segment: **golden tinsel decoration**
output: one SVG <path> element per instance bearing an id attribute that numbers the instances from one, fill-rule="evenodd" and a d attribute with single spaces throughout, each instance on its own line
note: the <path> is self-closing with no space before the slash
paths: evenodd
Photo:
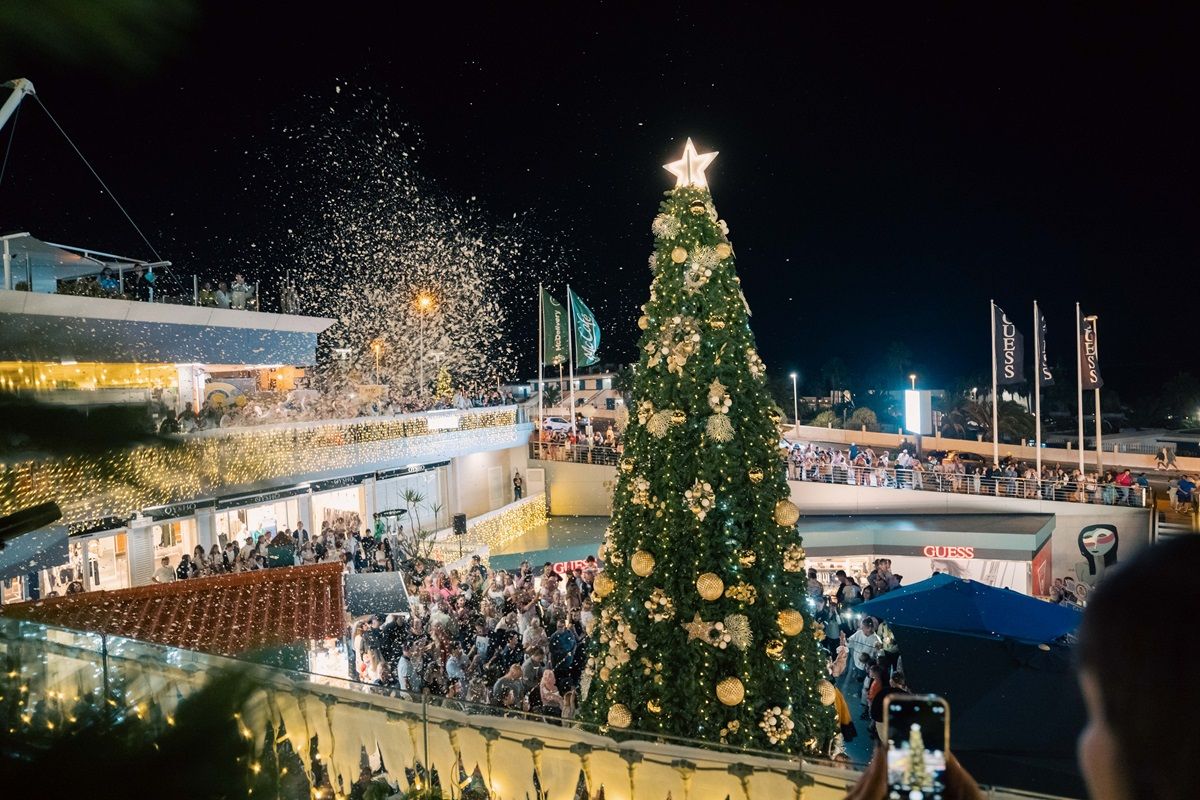
<path id="1" fill-rule="evenodd" d="M 647 709 L 654 714 L 660 714 L 662 710 L 662 706 L 660 701 L 656 699 L 647 700 Z"/>
<path id="2" fill-rule="evenodd" d="M 626 728 L 632 723 L 632 715 L 629 709 L 622 704 L 617 703 L 610 707 L 607 717 L 608 725 L 615 728 Z"/>
<path id="3" fill-rule="evenodd" d="M 820 698 L 821 705 L 828 706 L 833 705 L 835 701 L 836 693 L 834 686 L 827 680 L 822 679 L 817 684 L 817 688 Z"/>
<path id="4" fill-rule="evenodd" d="M 706 425 L 706 432 L 708 437 L 718 442 L 726 442 L 731 441 L 734 437 L 734 431 L 733 426 L 726 414 L 714 414 L 709 416 Z"/>
<path id="5" fill-rule="evenodd" d="M 788 500 L 780 500 L 776 505 L 774 511 L 774 518 L 777 523 L 783 526 L 790 527 L 795 525 L 799 518 L 800 514 L 799 508 L 795 504 Z"/>
<path id="6" fill-rule="evenodd" d="M 732 249 L 728 243 L 722 242 L 716 245 L 715 251 L 718 257 L 723 260 L 731 255 Z"/>
<path id="7" fill-rule="evenodd" d="M 782 660 L 785 646 L 784 642 L 779 639 L 771 639 L 766 644 L 765 651 L 769 658 L 776 661 Z"/>
<path id="8" fill-rule="evenodd" d="M 671 423 L 677 425 L 683 424 L 686 420 L 686 414 L 683 410 L 676 409 L 671 412 Z"/>
<path id="9" fill-rule="evenodd" d="M 737 678 L 732 676 L 723 679 L 716 685 L 716 694 L 719 701 L 723 704 L 729 706 L 736 706 L 743 702 L 745 695 L 745 688 L 741 681 Z"/>
<path id="10" fill-rule="evenodd" d="M 647 330 L 649 326 L 649 320 L 648 316 L 644 315 L 638 318 L 637 324 L 640 330 Z"/>
<path id="11" fill-rule="evenodd" d="M 783 567 L 786 572 L 799 572 L 803 571 L 806 554 L 804 550 L 799 544 L 793 543 L 786 548 L 783 555 Z"/>
<path id="12" fill-rule="evenodd" d="M 697 199 L 692 201 L 689 205 L 689 211 L 695 215 L 701 215 L 707 211 L 705 204 L 702 200 Z"/>
<path id="13" fill-rule="evenodd" d="M 724 591 L 724 584 L 722 579 L 716 573 L 704 573 L 698 577 L 696 583 L 697 591 L 704 600 L 710 601 L 714 601 L 720 598 Z"/>
<path id="14" fill-rule="evenodd" d="M 777 622 L 780 629 L 786 636 L 794 636 L 802 632 L 804 625 L 804 620 L 802 614 L 798 611 L 794 609 L 784 609 L 779 612 L 777 618 Z"/>
<path id="15" fill-rule="evenodd" d="M 627 473 L 632 473 L 636 462 L 631 458 L 623 458 L 620 463 L 621 471 Z"/>
<path id="16" fill-rule="evenodd" d="M 724 631 L 729 637 L 730 643 L 742 650 L 746 650 L 751 644 L 752 636 L 748 618 L 740 614 L 732 614 L 724 617 Z"/>
<path id="17" fill-rule="evenodd" d="M 610 594 L 615 588 L 614 580 L 604 572 L 601 572 L 595 577 L 593 585 L 593 594 L 602 599 Z"/>
<path id="18" fill-rule="evenodd" d="M 663 411 L 659 411 L 654 413 L 649 419 L 646 425 L 647 431 L 656 438 L 661 438 L 665 437 L 669 430 L 671 422 L 671 415 Z"/>
<path id="19" fill-rule="evenodd" d="M 752 483 L 761 483 L 765 476 L 764 472 L 761 468 L 755 467 L 748 470 L 748 476 Z"/>
<path id="20" fill-rule="evenodd" d="M 744 549 L 739 552 L 738 559 L 740 565 L 746 567 L 753 566 L 757 560 L 757 555 L 752 549 Z"/>
<path id="21" fill-rule="evenodd" d="M 675 247 L 671 253 L 671 258 L 674 263 L 679 264 L 683 263 L 687 260 L 688 252 L 684 247 Z"/>
<path id="22" fill-rule="evenodd" d="M 707 323 L 709 327 L 715 330 L 719 330 L 724 328 L 726 324 L 724 319 L 717 315 L 713 315 L 708 318 Z"/>
<path id="23" fill-rule="evenodd" d="M 648 577 L 653 571 L 656 563 L 653 555 L 647 551 L 641 550 L 634 552 L 630 560 L 630 565 L 633 572 L 640 577 Z"/>

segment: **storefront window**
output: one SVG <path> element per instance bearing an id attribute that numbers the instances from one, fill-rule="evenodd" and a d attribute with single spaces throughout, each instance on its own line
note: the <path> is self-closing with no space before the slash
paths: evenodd
<path id="1" fill-rule="evenodd" d="M 361 485 L 351 488 L 319 493 L 312 496 L 313 518 L 313 527 L 318 533 L 327 526 L 335 531 L 339 530 L 349 533 L 365 530 L 367 526 L 363 523 L 363 491 Z"/>
<path id="2" fill-rule="evenodd" d="M 87 568 L 89 572 L 88 581 L 92 589 L 100 589 L 109 590 L 126 588 L 130 586 L 127 547 L 127 537 L 124 532 L 116 535 L 93 538 L 87 542 L 88 561 Z"/>
<path id="3" fill-rule="evenodd" d="M 165 522 L 157 524 L 151 527 L 150 533 L 154 546 L 155 563 L 164 557 L 170 558 L 172 564 L 177 564 L 185 553 L 191 556 L 197 543 L 196 525 L 193 520 L 183 520 L 175 522 Z"/>
<path id="4" fill-rule="evenodd" d="M 277 502 L 222 511 L 216 514 L 216 529 L 219 542 L 223 546 L 232 538 L 239 542 L 251 537 L 255 542 L 264 534 L 274 534 L 284 529 L 293 530 L 299 523 L 299 501 L 294 498 Z"/>
<path id="5" fill-rule="evenodd" d="M 376 486 L 376 513 L 404 510 L 408 513 L 402 517 L 388 519 L 398 520 L 407 527 L 413 523 L 404 521 L 409 514 L 415 515 L 424 529 L 442 529 L 450 526 L 449 509 L 446 502 L 445 469 L 440 468 L 381 481 Z M 406 492 L 415 492 L 423 498 L 419 503 L 411 504 L 405 499 Z"/>

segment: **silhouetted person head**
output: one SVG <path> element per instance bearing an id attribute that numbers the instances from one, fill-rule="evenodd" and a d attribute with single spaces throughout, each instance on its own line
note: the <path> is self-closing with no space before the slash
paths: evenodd
<path id="1" fill-rule="evenodd" d="M 1114 567 L 1091 595 L 1081 628 L 1078 648 L 1080 681 L 1090 721 L 1078 740 L 1078 758 L 1091 800 L 1182 800 L 1200 795 L 1200 730 L 1187 715 L 1200 705 L 1200 687 L 1191 668 L 1200 660 L 1200 644 L 1192 631 L 1180 628 L 1178 615 L 1194 607 L 1198 592 L 1193 573 L 1200 560 L 1200 536 L 1186 536 L 1144 549 L 1135 557 Z M 1154 609 L 1146 608 L 1147 592 L 1153 592 Z"/>

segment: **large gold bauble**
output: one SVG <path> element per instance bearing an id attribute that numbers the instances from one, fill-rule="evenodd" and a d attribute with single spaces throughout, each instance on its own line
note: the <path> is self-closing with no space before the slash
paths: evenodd
<path id="1" fill-rule="evenodd" d="M 782 660 L 785 646 L 784 642 L 779 639 L 770 639 L 765 646 L 765 651 L 769 658 L 777 661 Z"/>
<path id="2" fill-rule="evenodd" d="M 722 579 L 716 573 L 704 573 L 697 578 L 696 585 L 698 592 L 703 599 L 709 601 L 714 601 L 722 597 L 724 590 L 724 584 Z"/>
<path id="3" fill-rule="evenodd" d="M 671 253 L 671 258 L 674 263 L 680 264 L 686 261 L 688 256 L 688 251 L 682 247 L 675 247 Z"/>
<path id="4" fill-rule="evenodd" d="M 821 704 L 825 706 L 829 706 L 834 704 L 836 696 L 836 690 L 830 681 L 822 679 L 817 684 L 817 688 L 819 695 Z"/>
<path id="5" fill-rule="evenodd" d="M 774 511 L 774 519 L 778 524 L 789 527 L 795 525 L 799 518 L 800 514 L 799 508 L 795 504 L 788 500 L 780 500 L 776 505 Z"/>
<path id="6" fill-rule="evenodd" d="M 794 636 L 800 633 L 804 628 L 804 619 L 801 613 L 794 609 L 785 609 L 779 612 L 777 619 L 778 626 L 783 633 L 788 636 Z"/>
<path id="7" fill-rule="evenodd" d="M 610 594 L 615 588 L 612 578 L 602 571 L 595 577 L 593 585 L 593 593 L 599 598 L 603 598 Z"/>
<path id="8" fill-rule="evenodd" d="M 647 709 L 654 714 L 660 714 L 662 711 L 662 706 L 660 701 L 656 699 L 647 700 Z"/>
<path id="9" fill-rule="evenodd" d="M 743 702 L 745 695 L 745 688 L 741 681 L 735 677 L 728 677 L 723 679 L 717 684 L 716 693 L 718 700 L 723 704 L 729 706 L 735 706 Z"/>
<path id="10" fill-rule="evenodd" d="M 732 250 L 730 244 L 723 242 L 716 245 L 715 252 L 720 259 L 724 259 L 731 255 Z"/>
<path id="11" fill-rule="evenodd" d="M 631 557 L 630 565 L 633 572 L 640 577 L 647 577 L 653 572 L 656 562 L 654 556 L 647 551 L 642 550 L 638 550 Z"/>
<path id="12" fill-rule="evenodd" d="M 649 320 L 648 316 L 644 315 L 638 318 L 637 324 L 640 330 L 647 330 L 649 326 Z"/>
<path id="13" fill-rule="evenodd" d="M 704 202 L 698 199 L 692 201 L 689 205 L 689 210 L 692 214 L 701 215 L 706 212 L 706 208 Z"/>
<path id="14" fill-rule="evenodd" d="M 620 463 L 621 471 L 627 473 L 632 473 L 636 462 L 631 458 L 623 458 Z"/>
<path id="15" fill-rule="evenodd" d="M 626 728 L 632 723 L 632 715 L 629 709 L 625 706 L 621 704 L 614 704 L 608 711 L 607 719 L 609 726 L 616 728 Z"/>
<path id="16" fill-rule="evenodd" d="M 748 470 L 748 476 L 752 483 L 760 483 L 764 478 L 764 472 L 761 468 L 755 467 Z"/>

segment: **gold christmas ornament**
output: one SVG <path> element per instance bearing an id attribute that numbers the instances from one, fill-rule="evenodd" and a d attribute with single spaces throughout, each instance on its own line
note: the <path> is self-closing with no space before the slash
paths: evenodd
<path id="1" fill-rule="evenodd" d="M 638 318 L 637 324 L 640 330 L 647 330 L 649 326 L 649 317 L 644 315 Z"/>
<path id="2" fill-rule="evenodd" d="M 607 717 L 608 724 L 612 727 L 617 728 L 626 728 L 632 723 L 632 717 L 631 713 L 627 707 L 621 704 L 614 704 L 609 710 Z"/>
<path id="3" fill-rule="evenodd" d="M 745 688 L 741 681 L 735 677 L 728 677 L 723 679 L 717 684 L 716 693 L 718 700 L 723 704 L 729 706 L 736 706 L 743 702 L 745 695 Z"/>
<path id="4" fill-rule="evenodd" d="M 761 468 L 755 467 L 748 470 L 748 476 L 752 483 L 760 483 L 764 478 L 764 472 Z"/>
<path id="5" fill-rule="evenodd" d="M 674 263 L 679 264 L 683 263 L 687 260 L 688 252 L 684 247 L 675 247 L 671 253 L 671 258 Z"/>
<path id="6" fill-rule="evenodd" d="M 784 642 L 779 639 L 771 639 L 766 644 L 765 651 L 769 658 L 776 661 L 782 660 L 785 646 Z"/>
<path id="7" fill-rule="evenodd" d="M 812 632 L 815 642 L 822 642 L 826 637 L 823 626 L 819 625 L 814 625 Z"/>
<path id="8" fill-rule="evenodd" d="M 783 558 L 783 566 L 786 572 L 798 572 L 803 571 L 806 554 L 804 550 L 799 544 L 793 543 L 784 551 Z"/>
<path id="9" fill-rule="evenodd" d="M 662 706 L 660 701 L 656 699 L 647 700 L 647 709 L 654 714 L 660 714 L 662 710 Z"/>
<path id="10" fill-rule="evenodd" d="M 723 260 L 723 259 L 728 258 L 732 251 L 731 246 L 727 243 L 723 242 L 716 245 L 715 250 L 718 257 Z"/>
<path id="11" fill-rule="evenodd" d="M 740 565 L 746 567 L 754 566 L 757 560 L 757 554 L 752 550 L 748 549 L 744 549 L 739 552 L 738 559 Z"/>
<path id="12" fill-rule="evenodd" d="M 802 614 L 798 611 L 794 609 L 785 609 L 779 612 L 777 619 L 778 626 L 783 633 L 788 636 L 794 636 L 802 632 L 804 625 L 804 620 Z"/>
<path id="13" fill-rule="evenodd" d="M 599 676 L 602 680 L 607 681 L 611 677 L 611 672 L 610 668 L 606 667 L 602 667 L 599 671 Z"/>
<path id="14" fill-rule="evenodd" d="M 835 701 L 836 693 L 833 685 L 827 680 L 822 679 L 817 684 L 817 688 L 819 695 L 821 704 L 825 706 L 831 706 Z"/>
<path id="15" fill-rule="evenodd" d="M 756 602 L 757 594 L 757 588 L 740 580 L 738 583 L 727 588 L 725 594 L 727 598 L 734 599 L 746 604 L 752 605 Z"/>
<path id="16" fill-rule="evenodd" d="M 628 473 L 632 473 L 635 465 L 633 459 L 629 458 L 623 458 L 621 461 L 621 468 L 622 472 Z"/>
<path id="17" fill-rule="evenodd" d="M 615 589 L 615 585 L 612 578 L 602 571 L 595 577 L 593 585 L 593 593 L 599 598 L 603 598 L 609 595 Z"/>
<path id="18" fill-rule="evenodd" d="M 686 412 L 677 409 L 671 412 L 671 422 L 676 425 L 682 425 L 686 420 Z"/>
<path id="19" fill-rule="evenodd" d="M 646 425 L 647 431 L 656 438 L 662 438 L 668 433 L 672 416 L 664 411 L 659 411 L 654 413 L 649 419 Z"/>
<path id="20" fill-rule="evenodd" d="M 790 527 L 796 524 L 799 518 L 800 514 L 799 508 L 793 503 L 788 500 L 780 500 L 776 505 L 774 511 L 774 518 L 777 523 L 783 526 Z"/>
<path id="21" fill-rule="evenodd" d="M 704 600 L 709 601 L 714 601 L 720 598 L 724 591 L 724 584 L 722 579 L 715 573 L 704 573 L 698 577 L 696 583 L 697 591 Z"/>
<path id="22" fill-rule="evenodd" d="M 701 215 L 706 212 L 706 207 L 703 201 L 698 199 L 692 201 L 689 205 L 689 210 L 692 214 Z"/>
<path id="23" fill-rule="evenodd" d="M 710 327 L 715 330 L 719 330 L 724 328 L 726 324 L 724 319 L 717 315 L 713 315 L 708 318 L 707 322 Z"/>
<path id="24" fill-rule="evenodd" d="M 632 571 L 637 575 L 641 577 L 647 577 L 653 572 L 656 562 L 654 556 L 647 551 L 642 550 L 638 550 L 631 557 L 630 564 Z"/>
<path id="25" fill-rule="evenodd" d="M 706 425 L 706 432 L 709 438 L 717 442 L 726 442 L 731 441 L 734 437 L 734 428 L 727 414 L 714 414 L 709 416 Z"/>

